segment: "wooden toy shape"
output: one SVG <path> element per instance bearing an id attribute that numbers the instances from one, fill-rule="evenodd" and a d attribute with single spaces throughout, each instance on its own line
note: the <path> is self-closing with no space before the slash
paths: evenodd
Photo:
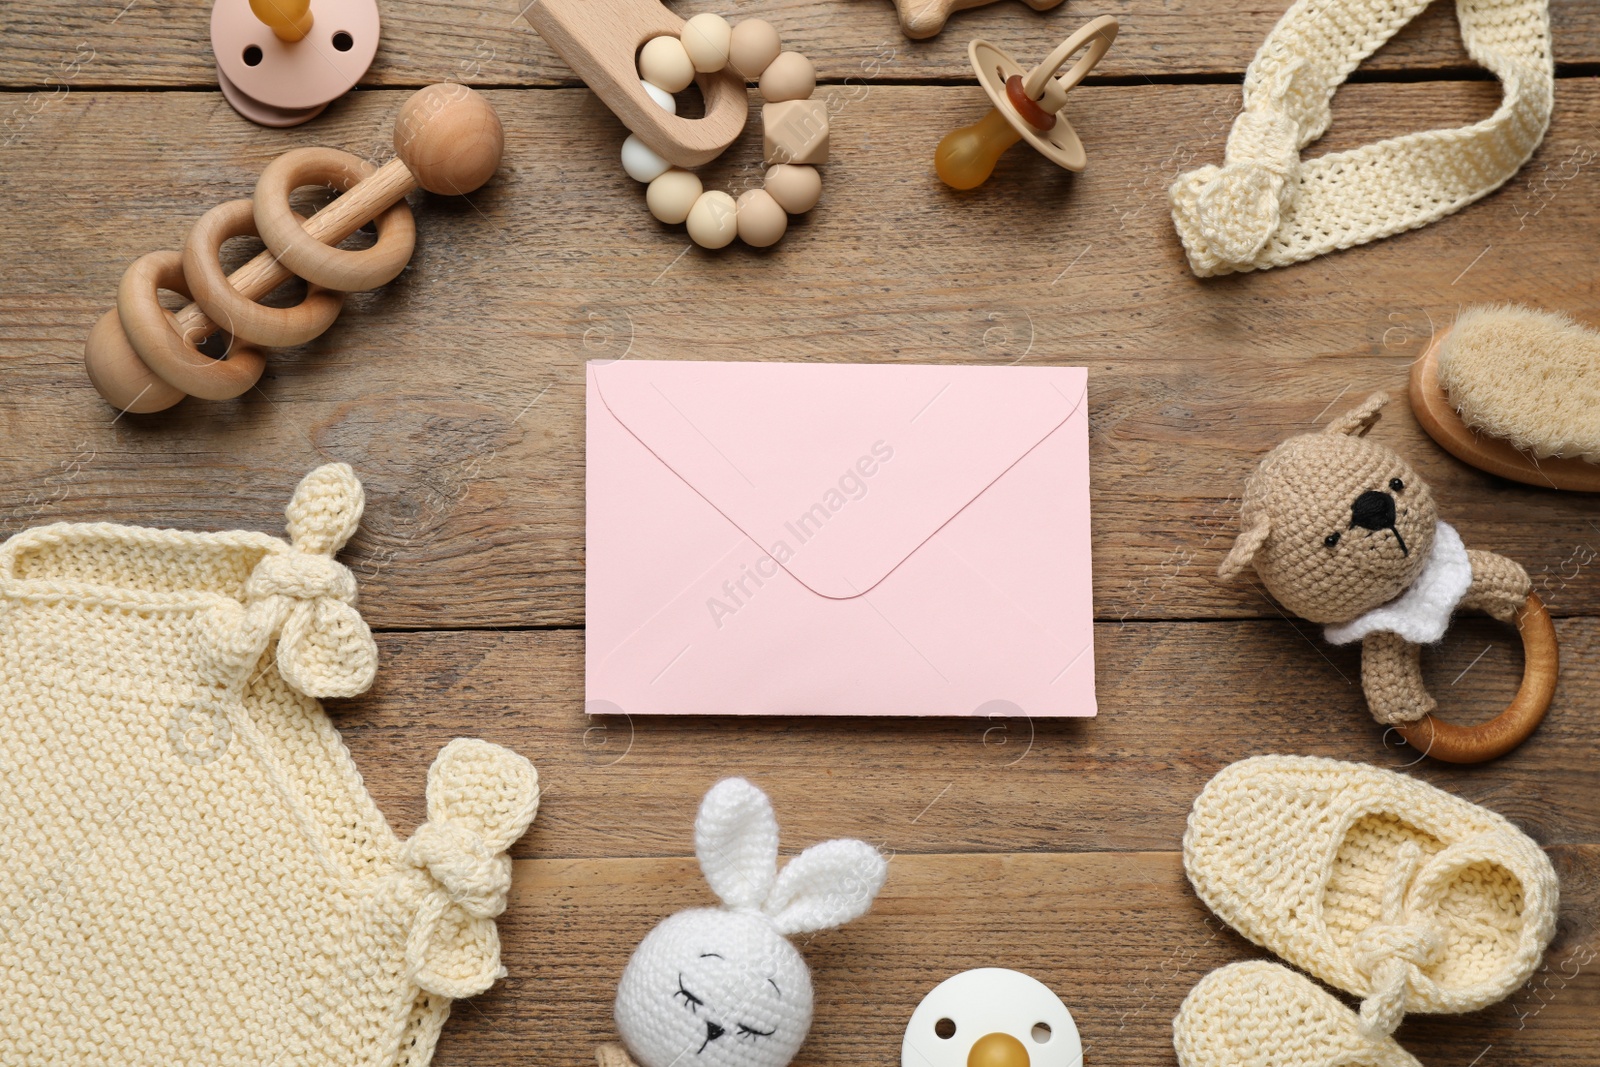
<path id="1" fill-rule="evenodd" d="M 997 0 L 894 0 L 903 31 L 910 39 L 923 39 L 938 35 L 953 12 L 992 4 Z M 1058 6 L 1064 0 L 1024 0 L 1033 10 L 1042 12 Z"/>
<path id="2" fill-rule="evenodd" d="M 98 320 L 85 345 L 85 365 L 91 381 L 108 403 L 135 414 L 166 409 L 189 394 L 212 400 L 236 397 L 255 385 L 266 365 L 259 347 L 301 344 L 323 333 L 337 317 L 346 292 L 377 288 L 398 275 L 411 256 L 416 228 L 404 197 L 416 188 L 447 195 L 467 194 L 483 185 L 498 167 L 503 147 L 503 126 L 484 96 L 458 84 L 437 84 L 413 94 L 401 110 L 394 129 L 395 158 L 378 168 L 350 154 L 326 148 L 301 148 L 279 157 L 262 172 L 252 200 L 235 200 L 211 210 L 193 226 L 183 252 L 161 251 L 139 258 L 123 275 L 115 307 Z M 217 252 L 226 238 L 258 234 L 268 248 L 224 278 Z M 306 220 L 293 211 L 288 198 L 297 187 L 329 184 L 344 194 Z M 291 308 L 269 308 L 256 301 L 296 275 L 308 282 L 305 299 Z M 371 221 L 378 235 L 374 246 L 357 252 L 333 247 Z M 231 337 L 226 358 L 213 359 L 196 346 L 220 329 Z M 163 288 L 193 301 L 175 314 L 164 309 L 157 300 Z"/>
<path id="3" fill-rule="evenodd" d="M 1087 160 L 1081 141 L 1063 111 L 1068 93 L 1099 63 L 1115 40 L 1119 27 L 1116 18 L 1104 15 L 1091 21 L 1056 48 L 1042 63 L 1027 73 L 1004 51 L 983 39 L 971 41 L 968 56 L 981 85 L 995 106 L 977 123 L 948 134 L 937 147 L 935 158 L 937 174 L 947 185 L 960 190 L 974 189 L 988 179 L 1001 155 L 1019 140 L 1024 140 L 1052 162 L 1074 172 L 1083 170 Z M 1089 50 L 1065 75 L 1055 78 L 1057 71 L 1086 44 Z"/>
<path id="4" fill-rule="evenodd" d="M 744 78 L 730 66 L 718 72 L 695 75 L 705 101 L 705 115 L 695 120 L 679 117 L 656 105 L 641 84 L 635 58 L 646 42 L 659 36 L 680 36 L 686 22 L 656 0 L 537 0 L 527 9 L 526 16 L 544 39 L 635 135 L 665 160 L 682 168 L 698 167 L 717 157 L 737 138 L 746 124 L 748 105 Z"/>
<path id="5" fill-rule="evenodd" d="M 219 85 L 225 98 L 240 114 L 261 125 L 283 127 L 300 124 L 320 114 L 327 104 L 353 87 L 371 65 L 379 42 L 380 26 L 376 0 L 216 0 L 211 19 L 212 47 L 217 60 Z"/>

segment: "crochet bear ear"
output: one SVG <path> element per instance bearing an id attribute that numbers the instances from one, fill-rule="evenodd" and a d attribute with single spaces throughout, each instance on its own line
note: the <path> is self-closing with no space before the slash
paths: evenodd
<path id="1" fill-rule="evenodd" d="M 695 824 L 696 855 L 711 890 L 730 908 L 760 908 L 770 895 L 776 875 L 778 844 L 778 827 L 770 801 L 761 790 L 743 778 L 730 778 L 717 783 L 703 798 Z"/>
<path id="2" fill-rule="evenodd" d="M 1237 537 L 1231 550 L 1218 569 L 1218 577 L 1225 581 L 1234 579 L 1247 567 L 1253 564 L 1255 557 L 1271 533 L 1271 520 L 1266 514 L 1257 514 Z"/>
<path id="3" fill-rule="evenodd" d="M 1389 393 L 1379 391 L 1371 395 L 1356 408 L 1342 416 L 1333 420 L 1322 432 L 1329 434 L 1353 436 L 1364 436 L 1378 421 L 1381 409 L 1390 401 Z"/>
<path id="4" fill-rule="evenodd" d="M 822 843 L 807 849 L 784 867 L 764 909 L 776 928 L 785 935 L 833 928 L 859 917 L 870 908 L 886 878 L 887 862 L 877 850 L 864 842 L 852 839 L 840 839 Z"/>

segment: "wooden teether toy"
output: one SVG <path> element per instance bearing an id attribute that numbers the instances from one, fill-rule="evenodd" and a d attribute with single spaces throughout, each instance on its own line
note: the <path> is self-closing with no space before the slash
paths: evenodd
<path id="1" fill-rule="evenodd" d="M 942 181 L 958 190 L 971 190 L 987 181 L 1002 154 L 1023 139 L 1052 162 L 1073 172 L 1084 170 L 1087 155 L 1064 111 L 1067 95 L 1101 61 L 1116 38 L 1119 26 L 1115 17 L 1102 16 L 1091 21 L 1056 48 L 1040 65 L 1026 73 L 1005 51 L 983 39 L 971 41 L 968 57 L 981 85 L 993 103 L 993 109 L 979 122 L 955 131 L 941 140 L 935 154 L 936 170 Z M 1087 44 L 1089 50 L 1064 76 L 1055 77 L 1062 65 Z"/>
<path id="2" fill-rule="evenodd" d="M 894 0 L 902 28 L 907 37 L 914 39 L 922 39 L 938 35 L 953 12 L 992 4 L 997 0 Z M 1058 6 L 1063 0 L 1025 0 L 1034 10 L 1042 12 Z"/>
<path id="3" fill-rule="evenodd" d="M 1476 307 L 1463 310 L 1453 327 L 1439 335 L 1412 368 L 1409 391 L 1413 410 L 1424 430 L 1459 459 L 1489 473 L 1539 487 L 1600 493 L 1600 334 L 1563 315 L 1520 307 Z"/>
<path id="4" fill-rule="evenodd" d="M 1268 590 L 1286 608 L 1311 621 L 1326 624 L 1325 636 L 1334 645 L 1362 641 L 1362 684 L 1371 713 L 1424 753 L 1447 762 L 1474 763 L 1492 759 L 1515 748 L 1539 726 L 1554 695 L 1559 660 L 1554 626 L 1522 566 L 1503 556 L 1465 548 L 1454 529 L 1440 521 L 1430 488 L 1396 452 L 1364 438 L 1388 397 L 1379 393 L 1322 431 L 1293 437 L 1269 453 L 1248 481 L 1240 514 L 1241 532 L 1218 574 L 1231 579 L 1252 565 Z M 1519 628 L 1525 651 L 1524 679 L 1510 706 L 1493 720 L 1467 728 L 1434 717 L 1435 703 L 1422 682 L 1420 646 L 1441 640 L 1456 608 L 1478 609 Z"/>
<path id="5" fill-rule="evenodd" d="M 649 41 L 639 55 L 640 83 L 658 109 L 675 115 L 673 92 L 685 89 L 696 72 L 714 75 L 732 66 L 742 78 L 757 79 L 763 99 L 764 160 L 768 167 L 763 188 L 746 190 L 737 200 L 725 192 L 704 190 L 698 176 L 658 155 L 634 133 L 625 140 L 620 157 L 626 174 L 647 186 L 646 204 L 656 219 L 669 224 L 686 223 L 690 238 L 706 249 L 724 248 L 737 237 L 755 248 L 774 245 L 786 231 L 789 213 L 802 214 L 814 207 L 821 194 L 821 179 L 815 166 L 828 160 L 830 129 L 826 103 L 810 99 L 817 83 L 815 70 L 805 55 L 782 51 L 778 32 L 762 19 L 747 20 L 733 27 L 717 14 L 703 13 L 688 20 L 680 37 L 660 36 Z"/>
<path id="6" fill-rule="evenodd" d="M 183 251 L 151 252 L 133 263 L 121 279 L 116 306 L 97 321 L 85 345 L 85 364 L 91 381 L 106 400 L 122 410 L 139 413 L 164 410 L 188 395 L 229 400 L 252 388 L 266 366 L 260 346 L 294 346 L 322 334 L 338 315 L 346 292 L 374 289 L 397 276 L 411 257 L 416 229 L 404 196 L 418 187 L 437 194 L 460 195 L 479 189 L 499 167 L 504 135 L 498 116 L 483 96 L 459 84 L 436 84 L 413 94 L 402 108 L 393 131 L 397 157 L 378 168 L 353 155 L 327 148 L 300 148 L 280 156 L 262 172 L 252 200 L 234 200 L 209 211 L 193 226 Z M 219 247 L 229 237 L 257 234 L 268 248 L 225 278 L 218 262 Z M 290 207 L 289 194 L 304 185 L 330 185 L 344 194 L 306 220 Z M 304 300 L 290 308 L 269 308 L 256 301 L 296 275 L 308 282 Z M 368 250 L 343 250 L 334 246 L 371 221 L 378 239 Z M 196 345 L 220 329 L 231 335 L 226 358 L 213 359 Z M 157 300 L 162 288 L 194 301 L 176 313 L 165 310 Z"/>
<path id="7" fill-rule="evenodd" d="M 684 76 L 683 87 L 692 79 L 698 84 L 705 101 L 705 114 L 699 119 L 682 118 L 658 105 L 641 83 L 636 61 L 647 62 L 641 49 L 658 37 L 681 38 L 687 23 L 656 0 L 536 0 L 524 13 L 535 29 L 645 146 L 671 164 L 685 168 L 699 166 L 719 156 L 745 128 L 748 104 L 739 63 L 729 63 L 714 71 L 692 65 L 686 70 L 675 54 L 650 56 L 651 69 L 671 69 Z M 745 31 L 752 41 L 741 41 L 741 47 L 758 44 L 752 31 Z M 672 54 L 666 45 L 654 47 Z"/>
<path id="8" fill-rule="evenodd" d="M 351 89 L 370 66 L 379 42 L 379 16 L 375 0 L 218 0 L 213 7 L 211 25 L 213 51 L 217 60 L 219 85 L 225 98 L 240 114 L 261 125 L 283 127 L 300 124 L 318 115 L 331 101 Z"/>

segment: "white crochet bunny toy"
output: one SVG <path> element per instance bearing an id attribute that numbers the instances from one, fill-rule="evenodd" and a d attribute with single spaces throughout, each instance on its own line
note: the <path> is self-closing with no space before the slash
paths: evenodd
<path id="1" fill-rule="evenodd" d="M 623 975 L 615 1005 L 615 1022 L 628 1051 L 644 1067 L 785 1067 L 806 1039 L 812 1016 L 812 987 L 806 963 L 786 936 L 839 926 L 866 913 L 886 878 L 886 861 L 876 849 L 857 839 L 832 840 L 807 849 L 778 872 L 778 827 L 768 796 L 745 779 L 719 781 L 704 797 L 695 823 L 696 854 L 708 884 L 725 906 L 681 911 L 660 922 L 637 947 Z M 599 1051 L 601 1064 L 627 1062 L 613 1045 Z"/>

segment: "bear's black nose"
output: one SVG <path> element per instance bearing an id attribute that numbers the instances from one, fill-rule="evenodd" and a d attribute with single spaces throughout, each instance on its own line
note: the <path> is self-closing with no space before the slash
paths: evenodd
<path id="1" fill-rule="evenodd" d="M 707 1028 L 707 1032 L 706 1045 L 726 1034 L 724 1028 L 712 1021 L 708 1020 L 706 1024 Z"/>
<path id="2" fill-rule="evenodd" d="M 1393 528 L 1395 523 L 1396 509 L 1393 497 L 1384 492 L 1368 490 L 1362 493 L 1357 497 L 1352 506 L 1352 525 L 1375 531 Z"/>

